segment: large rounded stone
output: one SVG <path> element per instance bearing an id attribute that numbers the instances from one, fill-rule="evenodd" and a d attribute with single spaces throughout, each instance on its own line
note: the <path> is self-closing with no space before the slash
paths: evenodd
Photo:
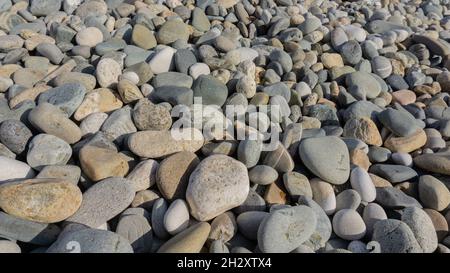
<path id="1" fill-rule="evenodd" d="M 53 165 L 64 165 L 68 162 L 72 155 L 72 150 L 69 144 L 63 140 L 55 136 L 46 134 L 39 134 L 33 138 L 29 144 L 29 149 L 27 153 L 27 163 L 35 169 L 40 170 L 46 166 Z"/>
<path id="2" fill-rule="evenodd" d="M 259 226 L 257 235 L 258 241 L 258 246 L 261 251 L 265 253 L 289 253 L 311 237 L 316 227 L 317 217 L 313 210 L 306 206 L 300 205 L 294 207 L 275 210 L 265 217 Z"/>
<path id="3" fill-rule="evenodd" d="M 96 228 L 108 221 L 117 215 L 130 205 L 133 200 L 135 194 L 134 190 L 130 184 L 122 178 L 108 178 L 91 186 L 87 191 L 83 193 L 83 199 L 80 207 L 76 213 L 66 220 L 69 222 L 73 222 L 83 224 L 92 228 Z"/>
<path id="4" fill-rule="evenodd" d="M 430 175 L 422 175 L 419 180 L 419 185 L 418 187 L 420 200 L 424 205 L 425 207 L 434 209 L 438 211 L 442 211 L 448 207 L 450 203 L 450 192 L 446 185 L 439 180 L 434 177 Z"/>
<path id="5" fill-rule="evenodd" d="M 200 161 L 194 152 L 184 151 L 175 154 L 167 158 L 162 161 L 158 170 L 156 178 L 156 183 L 163 197 L 169 200 L 171 200 L 185 197 L 186 188 L 187 188 L 189 180 L 189 176 L 199 163 Z"/>
<path id="6" fill-rule="evenodd" d="M 80 206 L 82 198 L 81 192 L 79 188 L 73 184 L 67 181 L 56 179 L 30 179 L 21 181 L 4 184 L 0 187 L 0 207 L 6 212 L 12 215 L 28 220 L 46 223 L 52 223 L 59 222 L 69 217 L 75 213 Z"/>
<path id="7" fill-rule="evenodd" d="M 349 209 L 342 209 L 335 214 L 333 218 L 333 229 L 336 234 L 340 237 L 346 240 L 357 240 L 363 238 L 366 232 L 366 227 L 364 222 L 360 215 L 355 210 Z"/>
<path id="8" fill-rule="evenodd" d="M 346 145 L 342 140 L 337 137 L 331 136 L 320 137 L 304 139 L 300 144 L 299 149 L 299 153 L 302 161 L 309 170 L 322 179 L 333 184 L 343 184 L 348 180 L 350 172 L 350 164 L 349 153 Z"/>
<path id="9" fill-rule="evenodd" d="M 230 157 L 223 155 L 213 155 L 204 159 L 191 174 L 186 192 L 186 198 L 191 210 L 191 215 L 200 221 L 207 221 L 224 212 L 240 205 L 246 200 L 249 189 L 249 181 L 247 169 L 244 164 Z"/>
<path id="10" fill-rule="evenodd" d="M 422 253 L 422 249 L 415 238 L 413 233 L 409 226 L 401 221 L 394 219 L 385 219 L 377 222 L 374 226 L 374 230 L 372 238 L 373 241 L 377 241 L 380 245 L 382 253 Z"/>
<path id="11" fill-rule="evenodd" d="M 421 247 L 424 253 L 432 253 L 437 248 L 438 242 L 437 234 L 434 227 L 433 223 L 428 215 L 422 209 L 415 207 L 409 207 L 404 209 L 401 218 L 402 222 L 406 223 L 411 229 L 417 241 Z"/>

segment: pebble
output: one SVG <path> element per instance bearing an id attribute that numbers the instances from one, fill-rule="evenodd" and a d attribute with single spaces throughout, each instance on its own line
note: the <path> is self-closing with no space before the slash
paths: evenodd
<path id="1" fill-rule="evenodd" d="M 379 204 L 375 203 L 369 203 L 364 209 L 363 214 L 363 218 L 366 228 L 366 233 L 371 236 L 373 231 L 374 226 L 378 221 L 388 219 L 386 213 L 383 208 Z"/>
<path id="2" fill-rule="evenodd" d="M 233 213 L 229 212 L 225 212 L 216 217 L 211 223 L 211 230 L 208 236 L 208 240 L 220 240 L 224 242 L 229 242 L 236 234 L 238 229 L 235 217 Z"/>
<path id="3" fill-rule="evenodd" d="M 317 217 L 313 210 L 306 206 L 301 205 L 288 208 L 280 209 L 272 212 L 264 218 L 259 227 L 257 232 L 258 244 L 259 249 L 264 253 L 286 253 L 290 252 L 299 246 L 311 236 L 315 229 L 317 222 Z"/>
<path id="4" fill-rule="evenodd" d="M 27 220 L 45 223 L 54 223 L 59 222 L 73 215 L 78 209 L 82 201 L 82 195 L 80 189 L 73 184 L 67 181 L 55 179 L 27 179 L 0 185 L 0 206 L 2 210 L 11 215 Z"/>
<path id="5" fill-rule="evenodd" d="M 172 235 L 179 233 L 184 230 L 189 226 L 189 211 L 188 206 L 183 199 L 177 199 L 172 202 L 168 208 L 164 216 L 164 226 L 168 233 Z"/>
<path id="6" fill-rule="evenodd" d="M 436 178 L 430 175 L 424 175 L 419 177 L 418 190 L 420 200 L 424 205 L 425 207 L 437 210 L 437 211 L 441 211 L 445 209 L 449 206 L 450 202 L 450 192 L 446 185 L 442 182 Z"/>
<path id="7" fill-rule="evenodd" d="M 355 190 L 351 189 L 347 189 L 339 193 L 336 197 L 336 211 L 339 211 L 343 209 L 352 209 L 356 210 L 359 206 L 361 203 L 361 197 L 359 193 Z"/>
<path id="8" fill-rule="evenodd" d="M 67 221 L 82 224 L 94 228 L 96 228 L 108 221 L 120 213 L 131 204 L 134 197 L 134 191 L 130 184 L 126 182 L 123 178 L 115 178 L 108 178 L 96 183 L 85 192 L 83 194 L 81 205 L 74 215 L 68 218 Z"/>
<path id="9" fill-rule="evenodd" d="M 115 61 L 114 59 L 108 58 L 102 58 L 97 65 L 96 71 L 96 75 L 98 82 L 101 87 L 112 87 L 118 84 L 119 75 L 121 74 L 121 69 L 120 64 Z"/>
<path id="10" fill-rule="evenodd" d="M 191 226 L 187 229 L 179 233 L 166 242 L 158 249 L 158 253 L 199 253 L 207 239 L 209 233 L 211 228 L 207 222 L 200 222 Z"/>
<path id="11" fill-rule="evenodd" d="M 39 173 L 36 177 L 37 178 L 54 178 L 64 180 L 70 182 L 75 185 L 77 185 L 80 179 L 81 175 L 81 170 L 78 166 L 74 165 L 48 165 L 50 166 L 45 166 Z"/>
<path id="12" fill-rule="evenodd" d="M 413 178 L 417 176 L 417 172 L 413 169 L 412 168 L 400 165 L 379 164 L 375 164 L 370 167 L 370 172 L 379 176 L 393 183 L 397 183 L 405 181 Z"/>
<path id="13" fill-rule="evenodd" d="M 165 48 L 156 53 L 152 58 L 149 63 L 148 63 L 153 74 L 157 74 L 164 73 L 169 71 L 173 65 L 173 58 L 176 51 L 176 50 L 170 47 L 165 47 Z"/>
<path id="14" fill-rule="evenodd" d="M 199 130 L 194 128 L 190 128 L 188 129 L 174 130 L 168 131 L 164 130 L 154 131 L 142 131 L 131 134 L 127 139 L 128 146 L 133 153 L 141 157 L 154 158 L 158 158 L 179 152 L 186 151 L 195 152 L 200 149 L 204 141 L 203 136 Z M 154 147 L 150 151 L 147 147 Z"/>
<path id="15" fill-rule="evenodd" d="M 266 217 L 270 214 L 269 213 L 260 211 L 249 211 L 239 214 L 239 215 L 236 220 L 240 232 L 248 239 L 256 241 L 257 239 L 257 235 L 258 229 L 261 223 L 264 219 Z"/>
<path id="16" fill-rule="evenodd" d="M 260 185 L 267 185 L 272 183 L 277 180 L 278 176 L 278 172 L 276 170 L 269 166 L 263 165 L 256 165 L 248 172 L 249 180 L 253 183 Z"/>
<path id="17" fill-rule="evenodd" d="M 366 227 L 364 222 L 362 218 L 355 210 L 349 209 L 343 209 L 335 213 L 332 223 L 334 232 L 341 238 L 347 240 L 358 240 L 364 237 L 366 231 Z"/>
<path id="18" fill-rule="evenodd" d="M 116 228 L 115 232 L 125 238 L 131 245 L 133 249 L 134 253 L 148 253 L 151 249 L 153 238 L 152 229 L 147 219 L 143 216 L 134 214 L 126 215 L 122 214 Z"/>
<path id="19" fill-rule="evenodd" d="M 186 192 L 186 199 L 191 210 L 191 215 L 200 221 L 207 221 L 224 212 L 240 205 L 244 202 L 247 197 L 249 190 L 249 181 L 247 169 L 244 164 L 230 157 L 223 155 L 212 155 L 203 160 L 195 169 L 190 176 L 189 183 Z"/>
<path id="20" fill-rule="evenodd" d="M 77 246 L 79 246 L 80 253 L 133 253 L 133 249 L 127 239 L 114 232 L 103 230 L 88 228 L 83 229 L 70 232 L 66 232 L 61 235 L 56 242 L 49 247 L 46 252 L 49 253 L 70 253 L 73 251 L 77 251 Z M 79 245 L 73 245 L 71 242 L 78 242 Z"/>
<path id="21" fill-rule="evenodd" d="M 309 170 L 322 179 L 333 184 L 339 185 L 345 183 L 348 179 L 350 174 L 349 155 L 347 148 L 344 142 L 336 137 L 328 137 L 310 138 L 306 139 L 301 142 L 299 148 L 299 153 L 302 161 Z M 327 152 L 331 150 L 335 151 L 332 155 Z"/>
<path id="22" fill-rule="evenodd" d="M 147 159 L 149 160 L 142 161 L 136 165 L 132 171 L 126 176 L 127 180 L 131 183 L 134 188 L 135 192 L 139 192 L 139 191 L 148 189 L 155 184 L 157 180 L 156 175 L 160 165 L 157 161 L 151 159 Z"/>
<path id="23" fill-rule="evenodd" d="M 359 167 L 356 167 L 351 171 L 350 180 L 351 185 L 353 189 L 357 191 L 361 197 L 361 200 L 365 202 L 371 202 L 375 200 L 376 196 L 376 190 L 374 185 L 368 173 L 363 169 Z"/>
<path id="24" fill-rule="evenodd" d="M 318 179 L 314 179 L 310 181 L 311 188 L 312 190 L 313 200 L 325 211 L 327 215 L 331 215 L 335 212 L 336 208 L 336 197 L 333 188 L 330 183 L 325 182 Z"/>
<path id="25" fill-rule="evenodd" d="M 75 38 L 76 41 L 78 45 L 82 46 L 95 47 L 95 46 L 103 41 L 103 34 L 101 30 L 95 27 L 88 27 L 78 32 Z"/>
<path id="26" fill-rule="evenodd" d="M 51 165 L 64 165 L 68 162 L 72 155 L 72 150 L 69 144 L 63 140 L 55 136 L 46 134 L 40 134 L 32 138 L 28 146 L 27 159 L 27 163 L 33 168 L 40 171 L 43 167 Z"/>
<path id="27" fill-rule="evenodd" d="M 23 162 L 10 158 L 4 156 L 0 156 L 0 181 L 3 182 L 9 180 L 19 179 L 24 178 L 30 178 L 34 177 L 35 173 L 31 167 L 27 164 Z"/>
<path id="28" fill-rule="evenodd" d="M 422 249 L 424 253 L 433 253 L 437 247 L 438 241 L 436 232 L 433 224 L 429 216 L 422 209 L 415 207 L 409 207 L 405 208 L 401 217 L 402 222 L 406 223 L 411 229 L 418 243 Z"/>
<path id="29" fill-rule="evenodd" d="M 415 199 L 407 195 L 400 190 L 396 188 L 390 187 L 377 187 L 376 190 L 376 202 L 383 206 L 383 207 L 396 209 L 408 207 L 413 206 L 421 208 L 423 206 Z"/>
<path id="30" fill-rule="evenodd" d="M 343 129 L 343 136 L 346 137 L 356 138 L 361 140 L 365 143 L 369 145 L 382 146 L 382 139 L 380 134 L 376 125 L 370 118 L 366 117 L 361 117 L 356 119 L 354 118 L 348 120 L 345 125 Z"/>
<path id="31" fill-rule="evenodd" d="M 416 132 L 420 128 L 416 124 L 413 116 L 403 111 L 388 108 L 377 115 L 378 120 L 388 129 L 393 132 L 396 136 L 405 137 L 410 136 Z"/>
<path id="32" fill-rule="evenodd" d="M 374 229 L 373 233 L 372 240 L 379 242 L 381 249 L 381 253 L 422 253 L 422 250 L 415 237 L 412 231 L 407 224 L 395 219 L 383 219 L 385 220 L 380 220 L 374 225 Z"/>
<path id="33" fill-rule="evenodd" d="M 38 205 L 11 213 L 35 212 L 42 205 L 41 215 L 53 209 L 59 216 L 44 223 L 17 218 L 4 208 L 0 214 L 0 237 L 13 240 L 0 242 L 0 251 L 7 249 L 13 252 L 68 252 L 76 250 L 63 244 L 80 237 L 82 252 L 181 252 L 244 253 L 279 252 L 308 253 L 449 252 L 448 222 L 444 225 L 450 200 L 446 175 L 450 174 L 448 143 L 450 112 L 447 92 L 450 87 L 450 52 L 446 2 L 429 1 L 417 6 L 405 1 L 309 1 L 252 1 L 222 0 L 183 1 L 177 0 L 157 1 L 2 0 L 0 6 L 0 187 L 18 187 L 17 181 L 57 181 L 62 184 L 45 190 L 53 191 L 66 184 L 80 195 L 81 207 L 75 212 L 76 201 L 54 206 L 46 198 L 30 199 L 25 194 L 48 195 L 35 191 L 18 191 L 14 208 L 33 201 Z M 315 216 L 316 223 L 297 234 L 298 226 L 278 226 L 259 236 L 260 223 L 280 211 L 297 209 L 303 205 Z M 237 224 L 240 215 L 256 215 L 254 223 Z M 355 240 L 349 227 L 362 230 L 364 225 L 366 236 Z M 228 106 L 240 107 L 231 116 Z M 331 225 L 343 219 L 345 227 Z"/>
<path id="34" fill-rule="evenodd" d="M 5 145 L 8 149 L 17 154 L 20 154 L 24 152 L 30 139 L 33 137 L 32 133 L 26 125 L 20 121 L 16 120 L 6 120 L 1 123 L 0 128 L 0 139 L 1 143 Z"/>
<path id="35" fill-rule="evenodd" d="M 88 178 L 94 181 L 98 181 L 110 177 L 124 177 L 128 171 L 129 167 L 127 162 L 124 157 L 112 150 L 93 146 L 85 146 L 80 150 L 79 155 L 80 162 L 81 168 Z"/>
<path id="36" fill-rule="evenodd" d="M 4 212 L 0 212 L 0 236 L 26 243 L 29 243 L 40 246 L 47 246 L 53 243 L 57 238 L 61 231 L 61 229 L 55 224 L 50 224 L 32 221 L 10 215 Z"/>
<path id="37" fill-rule="evenodd" d="M 134 123 L 139 130 L 166 130 L 171 128 L 172 122 L 172 118 L 170 112 L 167 108 L 162 105 L 153 104 L 148 99 L 142 99 L 137 102 L 133 110 L 132 115 Z"/>

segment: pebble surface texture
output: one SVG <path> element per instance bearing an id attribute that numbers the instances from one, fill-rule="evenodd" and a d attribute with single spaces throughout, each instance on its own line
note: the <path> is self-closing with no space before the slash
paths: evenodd
<path id="1" fill-rule="evenodd" d="M 318 0 L 0 0 L 0 252 L 21 253 L 36 252 L 63 253 L 75 250 L 84 253 L 348 253 L 450 253 L 450 4 L 450 0 Z M 227 112 L 230 106 L 236 109 L 233 117 Z"/>

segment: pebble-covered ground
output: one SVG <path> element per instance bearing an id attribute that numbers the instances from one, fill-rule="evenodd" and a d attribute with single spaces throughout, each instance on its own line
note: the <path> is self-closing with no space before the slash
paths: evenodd
<path id="1" fill-rule="evenodd" d="M 450 0 L 385 0 L 381 1 L 273 0 L 0 0 L 0 252 L 127 252 L 146 253 L 185 252 L 246 253 L 254 252 L 335 253 L 357 252 L 450 253 L 450 176 L 450 42 Z M 226 120 L 226 128 L 244 131 L 243 137 L 216 127 L 205 135 L 208 122 Z M 206 109 L 208 104 L 219 106 L 203 112 L 200 125 L 178 126 L 194 119 L 195 108 Z M 231 105 L 243 110 L 230 118 L 225 112 Z M 178 139 L 173 132 L 192 137 Z"/>

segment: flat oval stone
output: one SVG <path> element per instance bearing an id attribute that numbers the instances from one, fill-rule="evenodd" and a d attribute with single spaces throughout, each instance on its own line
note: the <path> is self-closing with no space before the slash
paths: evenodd
<path id="1" fill-rule="evenodd" d="M 49 247 L 46 252 L 49 253 L 71 253 L 75 252 L 80 253 L 133 253 L 133 249 L 129 242 L 123 237 L 113 232 L 104 230 L 87 228 L 65 233 L 63 233 L 58 239 L 58 240 Z"/>
<path id="2" fill-rule="evenodd" d="M 17 217 L 32 221 L 47 223 L 52 223 L 59 222 L 69 217 L 75 213 L 80 206 L 82 198 L 80 189 L 73 184 L 67 181 L 56 179 L 30 179 L 26 180 L 4 184 L 0 186 L 0 207 L 6 212 Z"/>
<path id="3" fill-rule="evenodd" d="M 391 108 L 387 108 L 387 109 L 378 114 L 377 117 L 380 122 L 397 136 L 404 137 L 410 136 L 420 129 L 417 125 L 413 116 L 403 111 L 396 110 Z"/>
<path id="4" fill-rule="evenodd" d="M 70 144 L 78 142 L 81 138 L 81 131 L 77 125 L 72 121 L 68 119 L 65 113 L 55 106 L 49 103 L 43 102 L 45 103 L 40 104 L 35 108 L 30 111 L 28 117 L 31 124 L 36 128 L 45 133 L 56 136 L 60 138 Z"/>
<path id="5" fill-rule="evenodd" d="M 185 129 L 173 129 L 169 131 L 162 130 L 160 131 L 142 131 L 131 134 L 128 138 L 128 146 L 133 153 L 141 157 L 154 158 L 158 158 L 179 152 L 184 151 L 196 152 L 198 150 L 202 147 L 204 141 L 202 133 L 198 129 L 192 128 Z M 153 147 L 150 149 L 147 147 Z"/>
<path id="6" fill-rule="evenodd" d="M 380 164 L 375 164 L 370 167 L 370 172 L 381 177 L 386 179 L 387 180 L 392 183 L 397 183 L 405 181 L 413 178 L 417 176 L 417 172 L 413 169 L 409 167 L 400 165 Z"/>
<path id="7" fill-rule="evenodd" d="M 373 99 L 377 97 L 380 93 L 381 91 L 381 87 L 377 80 L 369 73 L 359 71 L 348 74 L 346 77 L 346 83 L 349 87 L 353 86 L 357 86 L 363 90 L 363 91 L 366 95 L 368 99 Z"/>
<path id="8" fill-rule="evenodd" d="M 160 191 L 162 196 L 167 199 L 171 200 L 185 197 L 186 190 L 189 181 L 189 177 L 192 172 L 200 162 L 200 161 L 194 152 L 184 151 L 175 154 L 168 157 L 162 161 L 159 168 L 157 172 L 156 181 L 157 186 Z"/>
<path id="9" fill-rule="evenodd" d="M 27 155 L 27 163 L 35 169 L 40 170 L 45 166 L 50 165 L 62 165 L 66 164 L 71 157 L 72 153 L 72 150 L 69 144 L 68 144 L 63 140 L 55 136 L 51 135 L 43 134 L 39 134 L 33 138 L 29 144 L 29 147 Z"/>
<path id="10" fill-rule="evenodd" d="M 192 173 L 189 180 L 189 184 L 186 191 L 186 199 L 190 207 L 192 216 L 201 221 L 209 220 L 226 211 L 240 205 L 246 200 L 249 189 L 249 181 L 247 169 L 242 163 L 230 157 L 223 155 L 212 155 L 203 160 Z"/>
<path id="11" fill-rule="evenodd" d="M 424 146 L 427 141 L 427 137 L 425 131 L 420 129 L 410 136 L 404 137 L 396 137 L 392 135 L 385 140 L 384 145 L 388 149 L 393 152 L 409 153 L 418 149 Z"/>
<path id="12" fill-rule="evenodd" d="M 276 170 L 269 166 L 263 165 L 258 165 L 254 167 L 249 171 L 249 178 L 251 182 L 256 184 L 263 185 L 267 185 L 277 180 L 278 176 L 278 174 Z"/>
<path id="13" fill-rule="evenodd" d="M 122 178 L 107 178 L 91 186 L 87 191 L 83 193 L 83 200 L 80 207 L 76 213 L 66 220 L 69 222 L 73 222 L 83 224 L 90 227 L 96 228 L 108 221 L 117 215 L 130 205 L 133 200 L 135 192 L 129 183 Z"/>
<path id="14" fill-rule="evenodd" d="M 400 190 L 396 188 L 392 187 L 382 187 L 380 188 L 376 188 L 377 193 L 376 198 L 376 202 L 386 208 L 399 209 L 413 206 L 417 207 L 422 208 L 422 205 L 414 198 L 407 195 Z"/>
<path id="15" fill-rule="evenodd" d="M 401 221 L 394 219 L 385 219 L 377 222 L 374 226 L 374 230 L 372 240 L 379 242 L 381 249 L 381 253 L 422 253 L 422 249 L 415 238 L 413 233 L 411 229 L 406 224 Z"/>
<path id="16" fill-rule="evenodd" d="M 339 185 L 344 183 L 348 180 L 350 173 L 350 164 L 349 153 L 347 147 L 343 141 L 337 137 L 331 136 L 320 137 L 304 139 L 300 144 L 299 149 L 299 153 L 302 161 L 309 170 L 322 179 L 333 184 Z M 333 150 L 333 154 L 329 152 Z"/>
<path id="17" fill-rule="evenodd" d="M 10 215 L 0 211 L 0 236 L 8 238 L 22 242 L 45 246 L 49 245 L 54 242 L 57 238 L 61 230 L 57 225 L 37 222 L 27 220 Z"/>
<path id="18" fill-rule="evenodd" d="M 308 239 L 314 232 L 317 222 L 317 217 L 313 210 L 306 206 L 300 205 L 293 207 L 276 210 L 272 212 L 264 218 L 259 227 L 257 236 L 259 249 L 264 253 L 286 253 L 290 252 L 299 246 Z"/>
<path id="19" fill-rule="evenodd" d="M 99 88 L 87 93 L 83 100 L 75 112 L 74 115 L 75 120 L 79 121 L 82 120 L 91 114 L 101 112 L 101 113 L 108 112 L 118 109 L 122 107 L 123 103 L 120 99 L 118 94 L 107 88 Z"/>
<path id="20" fill-rule="evenodd" d="M 336 234 L 340 237 L 346 240 L 357 240 L 363 238 L 366 232 L 366 227 L 364 222 L 360 215 L 355 210 L 349 209 L 342 209 L 335 214 L 333 218 L 333 229 Z"/>
<path id="21" fill-rule="evenodd" d="M 168 207 L 169 206 L 167 201 L 163 198 L 159 198 L 155 200 L 151 210 L 151 221 L 153 229 L 154 232 L 157 237 L 161 239 L 167 239 L 170 235 L 167 231 L 164 225 L 164 218 L 166 214 Z"/>
<path id="22" fill-rule="evenodd" d="M 450 175 L 450 154 L 444 153 L 436 153 L 432 154 L 426 154 L 420 155 L 414 158 L 414 164 L 421 168 L 434 173 L 442 174 L 446 175 Z"/>

